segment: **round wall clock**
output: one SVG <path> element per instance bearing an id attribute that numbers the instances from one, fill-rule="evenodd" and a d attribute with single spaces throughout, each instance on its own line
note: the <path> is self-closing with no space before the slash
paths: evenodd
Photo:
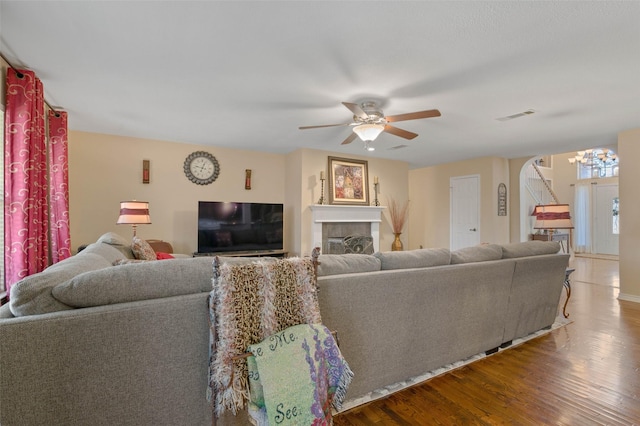
<path id="1" fill-rule="evenodd" d="M 184 163 L 184 173 L 189 180 L 199 185 L 207 185 L 215 181 L 219 175 L 220 169 L 218 161 L 212 154 L 204 151 L 196 151 L 187 156 Z"/>

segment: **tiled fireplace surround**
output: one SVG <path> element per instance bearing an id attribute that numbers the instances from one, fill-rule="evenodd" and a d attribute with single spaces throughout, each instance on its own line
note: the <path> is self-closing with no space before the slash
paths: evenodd
<path id="1" fill-rule="evenodd" d="M 318 246 L 322 247 L 322 252 L 327 254 L 328 243 L 329 239 L 336 239 L 355 234 L 362 235 L 370 235 L 373 239 L 373 243 L 374 251 L 379 251 L 380 243 L 380 233 L 381 213 L 384 207 L 378 206 L 323 205 L 311 205 L 310 208 L 312 212 L 312 241 L 314 247 Z"/>

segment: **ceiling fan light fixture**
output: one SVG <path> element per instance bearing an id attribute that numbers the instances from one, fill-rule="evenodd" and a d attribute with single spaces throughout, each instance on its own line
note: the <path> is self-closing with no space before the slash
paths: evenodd
<path id="1" fill-rule="evenodd" d="M 380 134 L 384 129 L 384 125 L 380 124 L 361 124 L 354 127 L 353 132 L 357 134 L 362 141 L 369 142 L 374 141 Z"/>
<path id="2" fill-rule="evenodd" d="M 364 146 L 365 150 L 370 152 L 375 151 L 375 147 L 374 147 L 369 143 L 372 142 L 367 140 L 365 141 L 364 142 Z"/>

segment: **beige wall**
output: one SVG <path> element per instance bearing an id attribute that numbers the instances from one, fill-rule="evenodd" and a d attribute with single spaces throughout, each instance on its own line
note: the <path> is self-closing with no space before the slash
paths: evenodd
<path id="1" fill-rule="evenodd" d="M 577 181 L 577 166 L 574 164 L 570 164 L 568 160 L 569 157 L 575 156 L 575 152 L 571 152 L 554 155 L 552 156 L 553 166 L 553 189 L 557 196 L 560 204 L 569 204 L 573 210 L 575 191 L 575 185 Z"/>
<path id="2" fill-rule="evenodd" d="M 302 150 L 298 150 L 287 155 L 285 160 L 286 166 L 286 177 L 284 190 L 285 192 L 285 233 L 286 243 L 285 247 L 289 250 L 291 255 L 299 255 L 302 242 L 302 236 L 300 231 L 302 222 L 302 213 L 299 207 L 301 198 L 304 190 L 302 163 Z"/>
<path id="3" fill-rule="evenodd" d="M 426 168 L 411 170 L 409 174 L 409 194 L 412 204 L 410 214 L 411 231 L 409 237 L 409 248 L 413 249 L 421 247 L 450 247 L 450 179 L 454 177 L 480 175 L 480 238 L 481 242 L 500 243 L 509 242 L 509 224 L 511 212 L 507 209 L 507 216 L 497 216 L 498 204 L 498 186 L 501 182 L 506 184 L 508 201 L 512 197 L 510 189 L 509 168 L 509 163 L 506 159 L 494 157 L 486 157 L 477 159 L 445 164 Z"/>
<path id="4" fill-rule="evenodd" d="M 80 244 L 94 242 L 103 232 L 112 231 L 127 237 L 133 235 L 129 225 L 116 225 L 120 201 L 135 199 L 149 202 L 152 224 L 138 226 L 138 235 L 144 238 L 157 238 L 172 242 L 175 252 L 190 253 L 197 250 L 197 203 L 201 200 L 238 201 L 284 203 L 285 157 L 281 155 L 142 139 L 100 134 L 71 131 L 69 135 L 69 172 L 71 239 L 74 252 Z M 205 150 L 214 155 L 220 164 L 220 175 L 214 183 L 202 186 L 191 182 L 184 176 L 183 167 L 185 159 L 192 151 Z M 150 159 L 150 184 L 142 184 L 142 162 Z M 244 190 L 245 169 L 252 169 L 252 190 Z"/>
<path id="5" fill-rule="evenodd" d="M 640 169 L 633 162 L 636 158 L 640 158 L 640 127 L 629 131 L 621 132 L 618 136 L 618 150 L 620 166 L 619 179 L 620 211 L 620 225 L 621 229 L 619 241 L 620 285 L 620 299 L 634 301 L 640 303 L 640 199 L 638 189 L 638 182 L 640 182 Z"/>
<path id="6" fill-rule="evenodd" d="M 508 194 L 508 212 L 510 220 L 509 228 L 510 234 L 510 242 L 516 242 L 525 241 L 528 239 L 528 235 L 521 235 L 520 210 L 521 203 L 520 198 L 521 194 L 520 189 L 520 185 L 521 171 L 524 166 L 531 158 L 527 157 L 523 158 L 512 159 L 508 161 L 509 165 L 509 184 L 510 194 Z"/>
<path id="7" fill-rule="evenodd" d="M 309 255 L 312 248 L 310 205 L 316 203 L 320 197 L 319 172 L 327 169 L 327 156 L 340 156 L 334 152 L 304 149 L 285 155 L 222 148 L 72 131 L 69 136 L 70 204 L 71 238 L 74 252 L 79 245 L 95 241 L 103 232 L 112 231 L 127 237 L 132 235 L 131 227 L 124 225 L 116 225 L 120 201 L 134 199 L 149 202 L 152 224 L 138 226 L 138 234 L 143 238 L 157 238 L 171 242 L 176 252 L 191 253 L 197 250 L 197 202 L 203 200 L 285 203 L 285 249 L 292 255 Z M 349 157 L 367 160 L 371 182 L 374 175 L 380 178 L 380 199 L 385 205 L 386 195 L 391 194 L 401 200 L 407 199 L 408 163 L 362 157 Z M 220 176 L 213 184 L 202 186 L 193 184 L 184 176 L 183 165 L 185 157 L 195 150 L 205 150 L 214 155 L 220 164 Z M 381 229 L 381 247 L 390 247 L 393 237 L 386 214 Z M 142 160 L 151 160 L 150 184 L 141 183 Z M 252 190 L 244 190 L 245 169 L 252 169 Z M 373 201 L 373 188 L 371 184 L 370 196 Z"/>

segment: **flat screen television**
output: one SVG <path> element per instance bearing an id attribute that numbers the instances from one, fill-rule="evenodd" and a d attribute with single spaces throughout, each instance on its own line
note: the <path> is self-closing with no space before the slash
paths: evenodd
<path id="1" fill-rule="evenodd" d="M 283 204 L 239 202 L 200 201 L 198 209 L 198 253 L 239 252 L 272 251 L 283 251 Z"/>

